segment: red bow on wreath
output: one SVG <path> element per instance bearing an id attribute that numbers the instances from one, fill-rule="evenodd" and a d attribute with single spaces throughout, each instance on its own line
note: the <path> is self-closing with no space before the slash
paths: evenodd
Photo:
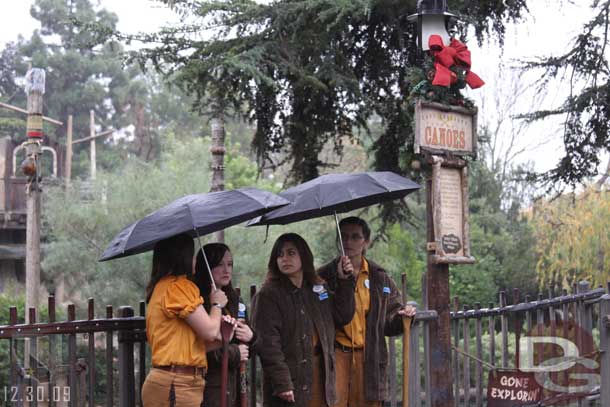
<path id="1" fill-rule="evenodd" d="M 466 45 L 458 40 L 452 38 L 449 46 L 445 47 L 442 38 L 438 35 L 431 35 L 429 38 L 429 45 L 430 51 L 434 58 L 435 75 L 432 84 L 434 85 L 447 87 L 457 82 L 457 74 L 449 69 L 453 65 L 463 68 L 466 72 L 465 79 L 466 83 L 473 89 L 479 88 L 485 84 L 481 78 L 470 70 L 471 64 L 471 54 Z"/>

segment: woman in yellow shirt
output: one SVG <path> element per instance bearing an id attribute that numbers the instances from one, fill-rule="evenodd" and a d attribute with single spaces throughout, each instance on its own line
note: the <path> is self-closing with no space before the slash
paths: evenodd
<path id="1" fill-rule="evenodd" d="M 213 291 L 210 296 L 212 307 L 209 314 L 205 311 L 198 287 L 187 277 L 193 274 L 195 266 L 193 239 L 184 233 L 158 242 L 154 249 L 151 277 L 146 292 L 148 306 L 146 318 L 147 338 L 152 350 L 152 368 L 147 377 L 142 388 L 142 399 L 144 407 L 200 407 L 203 400 L 203 393 L 205 384 L 204 377 L 207 366 L 206 350 L 220 348 L 220 325 L 222 317 L 222 309 L 227 303 L 227 296 L 220 290 Z M 228 317 L 227 322 L 234 324 L 234 319 Z"/>

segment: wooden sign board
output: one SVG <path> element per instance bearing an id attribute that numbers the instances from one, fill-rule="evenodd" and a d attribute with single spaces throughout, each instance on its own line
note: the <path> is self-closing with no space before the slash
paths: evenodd
<path id="1" fill-rule="evenodd" d="M 414 151 L 417 155 L 423 151 L 438 155 L 451 154 L 457 156 L 475 156 L 477 148 L 477 138 L 476 134 L 477 124 L 477 110 L 470 110 L 460 107 L 445 105 L 437 103 L 418 101 L 415 107 L 415 130 Z"/>
<path id="2" fill-rule="evenodd" d="M 468 177 L 466 163 L 461 160 L 461 165 L 444 166 L 445 159 L 433 155 L 432 188 L 432 206 L 434 210 L 433 217 L 435 242 L 434 247 L 435 255 L 431 256 L 434 263 L 451 264 L 471 264 L 476 261 L 470 254 L 468 203 Z"/>
<path id="3" fill-rule="evenodd" d="M 487 407 L 520 407 L 526 405 L 536 405 L 542 398 L 542 388 L 535 378 L 535 374 L 526 372 L 516 371 L 512 371 L 492 370 L 489 375 L 487 398 Z"/>

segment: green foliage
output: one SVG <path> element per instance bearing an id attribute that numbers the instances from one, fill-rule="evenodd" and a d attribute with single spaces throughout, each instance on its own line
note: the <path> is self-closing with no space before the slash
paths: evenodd
<path id="1" fill-rule="evenodd" d="M 531 224 L 519 213 L 526 198 L 519 193 L 518 182 L 514 181 L 516 169 L 508 168 L 508 174 L 500 174 L 501 165 L 495 165 L 493 171 L 486 161 L 489 145 L 484 141 L 480 147 L 480 160 L 469 164 L 469 198 L 471 253 L 478 260 L 475 265 L 451 266 L 450 282 L 452 295 L 459 296 L 461 304 L 467 304 L 472 308 L 477 301 L 484 307 L 491 302 L 497 302 L 498 291 L 519 288 L 523 295 L 537 295 L 538 287 L 535 269 L 536 260 L 534 248 L 536 242 Z"/>
<path id="2" fill-rule="evenodd" d="M 432 84 L 435 72 L 433 56 L 427 55 L 424 61 L 423 68 L 417 67 L 412 67 L 407 70 L 407 73 L 410 83 L 415 84 L 412 88 L 409 97 L 409 101 L 414 104 L 417 99 L 449 105 L 463 106 L 469 109 L 474 109 L 474 102 L 462 95 L 461 90 L 466 87 L 465 72 L 463 68 L 454 65 L 449 69 L 456 74 L 457 79 L 456 83 L 451 85 L 450 87 L 438 86 Z"/>
<path id="3" fill-rule="evenodd" d="M 571 289 L 573 284 L 586 279 L 593 286 L 605 286 L 610 277 L 610 258 L 607 254 L 610 249 L 610 199 L 607 193 L 596 190 L 592 185 L 580 193 L 561 196 L 553 201 L 541 200 L 536 203 L 532 216 L 532 224 L 535 230 L 537 259 L 536 270 L 541 285 L 554 287 L 557 293 L 560 289 Z"/>
<path id="4" fill-rule="evenodd" d="M 400 288 L 401 282 L 401 274 L 406 274 L 408 300 L 415 300 L 422 306 L 421 302 L 422 294 L 422 277 L 426 267 L 422 253 L 417 252 L 411 230 L 399 224 L 393 224 L 387 231 L 385 240 L 377 241 L 373 246 L 369 252 L 371 258 L 382 265 L 389 271 L 392 278 Z"/>
<path id="5" fill-rule="evenodd" d="M 35 31 L 29 39 L 20 38 L 17 42 L 7 44 L 0 54 L 0 92 L 4 101 L 25 108 L 27 94 L 16 84 L 26 73 L 28 60 L 35 67 L 44 68 L 46 73 L 45 115 L 63 121 L 65 126 L 45 125 L 46 143 L 61 153 L 64 147 L 68 115 L 73 115 L 73 128 L 74 140 L 90 135 L 90 109 L 95 112 L 96 131 L 112 128 L 124 130 L 123 136 L 110 141 L 102 139 L 97 140 L 97 167 L 103 169 L 112 169 L 120 166 L 122 161 L 132 156 L 148 161 L 158 158 L 162 145 L 161 133 L 173 132 L 178 138 L 200 136 L 206 124 L 190 110 L 191 100 L 177 88 L 171 88 L 154 73 L 142 74 L 137 67 L 124 65 L 122 54 L 123 48 L 118 42 L 109 40 L 105 33 L 114 31 L 118 17 L 88 0 L 36 0 L 31 9 L 32 17 L 40 22 L 41 29 Z M 0 133 L 21 141 L 25 134 L 25 116 L 0 109 Z M 89 143 L 74 144 L 72 177 L 88 175 L 90 166 Z M 88 23 L 106 28 L 101 33 L 88 29 Z"/>
<path id="6" fill-rule="evenodd" d="M 413 65 L 415 57 L 413 28 L 404 17 L 415 11 L 416 1 L 395 1 L 277 0 L 267 4 L 241 0 L 217 1 L 167 1 L 166 2 L 188 19 L 188 23 L 151 35 L 137 37 L 147 43 L 162 43 L 159 47 L 142 50 L 131 56 L 144 64 L 151 61 L 158 69 L 176 73 L 176 78 L 181 87 L 195 96 L 197 107 L 212 114 L 224 113 L 230 108 L 256 120 L 257 129 L 252 142 L 260 163 L 278 164 L 278 153 L 287 154 L 292 162 L 290 175 L 295 182 L 313 179 L 327 164 L 320 155 L 325 144 L 332 142 L 337 152 L 341 154 L 341 138 L 355 138 L 367 132 L 368 120 L 375 115 L 383 120 L 384 130 L 373 145 L 376 169 L 408 173 L 412 146 L 412 115 L 402 105 L 411 91 L 406 68 Z M 474 26 L 479 39 L 491 31 L 502 37 L 505 22 L 519 19 L 526 9 L 524 0 L 507 2 L 497 0 L 488 2 L 454 1 L 450 5 L 454 11 L 467 13 L 473 19 L 459 27 L 463 33 L 470 24 Z M 193 39 L 189 34 L 195 30 L 209 34 L 210 40 Z"/>
<path id="7" fill-rule="evenodd" d="M 58 187 L 49 190 L 45 204 L 44 219 L 48 232 L 48 238 L 43 265 L 47 281 L 54 282 L 64 279 L 68 293 L 78 292 L 82 297 L 94 296 L 100 305 L 110 304 L 117 305 L 134 304 L 141 297 L 150 271 L 150 256 L 146 254 L 102 263 L 97 262 L 105 246 L 122 228 L 175 199 L 183 195 L 208 191 L 208 168 L 209 144 L 200 138 L 184 143 L 169 139 L 165 152 L 157 163 L 146 163 L 132 158 L 114 173 L 102 172 L 90 186 L 89 197 L 82 199 L 83 183 L 76 181 L 68 191 Z"/>

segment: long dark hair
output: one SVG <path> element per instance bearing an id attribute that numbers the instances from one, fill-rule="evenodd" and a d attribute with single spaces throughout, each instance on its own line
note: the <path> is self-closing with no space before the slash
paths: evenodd
<path id="1" fill-rule="evenodd" d="M 280 236 L 274 243 L 269 260 L 268 265 L 267 281 L 277 281 L 288 278 L 283 274 L 282 274 L 278 266 L 277 261 L 284 244 L 289 242 L 294 244 L 299 254 L 302 266 L 303 274 L 303 279 L 311 284 L 321 284 L 323 280 L 317 275 L 314 265 L 314 257 L 306 241 L 299 235 L 295 233 L 288 233 Z"/>
<path id="2" fill-rule="evenodd" d="M 160 241 L 155 244 L 153 255 L 151 275 L 149 282 L 146 288 L 146 301 L 149 302 L 156 284 L 164 277 L 168 275 L 188 275 L 192 273 L 192 265 L 194 250 L 193 239 L 187 234 L 181 234 Z"/>
<path id="3" fill-rule="evenodd" d="M 192 278 L 198 287 L 201 295 L 204 299 L 204 307 L 209 311 L 211 305 L 209 299 L 212 288 L 211 275 L 211 270 L 220 264 L 226 252 L 231 252 L 229 248 L 225 243 L 210 243 L 202 246 L 209 264 L 210 270 L 207 266 L 201 250 L 198 250 L 195 268 L 195 274 Z M 230 310 L 234 304 L 240 300 L 232 286 L 232 281 L 228 285 L 222 288 L 228 298 L 229 302 L 228 306 Z"/>

